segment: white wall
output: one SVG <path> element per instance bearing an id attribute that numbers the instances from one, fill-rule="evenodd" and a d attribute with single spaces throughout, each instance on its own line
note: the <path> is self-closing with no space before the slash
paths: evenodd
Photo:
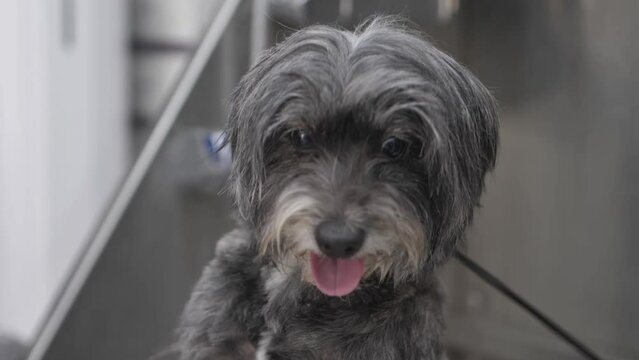
<path id="1" fill-rule="evenodd" d="M 47 296 L 51 291 L 46 278 L 48 261 L 46 251 L 50 225 L 46 175 L 47 171 L 46 156 L 48 144 L 47 129 L 48 131 L 46 88 L 47 64 L 43 59 L 47 58 L 45 22 L 46 12 L 44 8 L 38 8 L 37 1 L 10 0 L 0 3 L 0 32 L 2 48 L 0 55 L 0 331 L 12 331 L 24 337 L 29 335 L 45 305 Z"/>
<path id="2" fill-rule="evenodd" d="M 60 285 L 83 241 L 87 238 L 128 166 L 128 94 L 127 71 L 128 45 L 127 16 L 128 3 L 124 0 L 96 1 L 66 0 L 49 1 L 33 0 L 3 0 L 0 4 L 0 145 L 0 332 L 10 332 L 26 340 L 32 337 L 53 295 Z M 62 4 L 72 7 L 65 18 Z M 64 23 L 68 32 L 63 34 Z"/>

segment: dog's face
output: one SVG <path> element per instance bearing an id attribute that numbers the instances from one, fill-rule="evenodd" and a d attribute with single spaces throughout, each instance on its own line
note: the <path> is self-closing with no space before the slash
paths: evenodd
<path id="1" fill-rule="evenodd" d="M 399 282 L 414 279 L 446 258 L 461 240 L 483 188 L 484 174 L 494 166 L 497 143 L 497 121 L 494 101 L 488 92 L 468 71 L 424 40 L 382 19 L 374 21 L 358 32 L 350 33 L 327 27 L 313 27 L 298 32 L 264 56 L 242 81 L 233 96 L 228 132 L 234 155 L 232 186 L 243 217 L 256 231 L 261 252 L 286 272 L 299 272 L 327 295 L 346 295 L 355 289 L 362 278 L 373 275 Z"/>

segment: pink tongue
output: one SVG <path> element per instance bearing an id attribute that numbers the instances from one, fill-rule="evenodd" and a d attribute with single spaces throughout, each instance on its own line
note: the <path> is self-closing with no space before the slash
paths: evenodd
<path id="1" fill-rule="evenodd" d="M 322 257 L 311 252 L 310 260 L 311 272 L 316 285 L 321 292 L 330 296 L 345 296 L 352 292 L 357 286 L 362 277 L 364 270 L 364 259 L 349 259 Z"/>

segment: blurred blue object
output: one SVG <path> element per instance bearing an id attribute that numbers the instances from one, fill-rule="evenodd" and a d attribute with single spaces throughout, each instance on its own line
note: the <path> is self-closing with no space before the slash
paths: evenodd
<path id="1" fill-rule="evenodd" d="M 210 161 L 214 170 L 221 172 L 226 172 L 230 169 L 231 161 L 232 160 L 230 147 L 225 146 L 225 136 L 223 131 L 214 131 L 204 137 L 203 141 Z"/>

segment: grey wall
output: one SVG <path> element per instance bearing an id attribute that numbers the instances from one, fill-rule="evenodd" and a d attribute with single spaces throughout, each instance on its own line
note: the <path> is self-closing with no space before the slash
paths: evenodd
<path id="1" fill-rule="evenodd" d="M 346 17 L 340 17 L 340 1 L 310 1 L 303 23 L 339 23 L 348 28 L 370 14 L 402 13 L 419 25 L 432 40 L 474 71 L 496 96 L 501 106 L 501 147 L 496 171 L 489 178 L 483 205 L 468 236 L 468 251 L 473 258 L 490 269 L 554 318 L 609 358 L 630 359 L 639 357 L 639 289 L 636 239 L 639 228 L 639 122 L 636 118 L 639 108 L 639 24 L 639 2 L 632 0 L 594 1 L 556 0 L 368 1 L 353 1 L 352 12 Z M 448 293 L 449 345 L 457 349 L 451 357 L 495 358 L 500 357 L 511 359 L 578 358 L 572 351 L 514 306 L 453 261 L 443 274 Z M 291 30 L 279 27 L 272 39 L 280 39 Z"/>

